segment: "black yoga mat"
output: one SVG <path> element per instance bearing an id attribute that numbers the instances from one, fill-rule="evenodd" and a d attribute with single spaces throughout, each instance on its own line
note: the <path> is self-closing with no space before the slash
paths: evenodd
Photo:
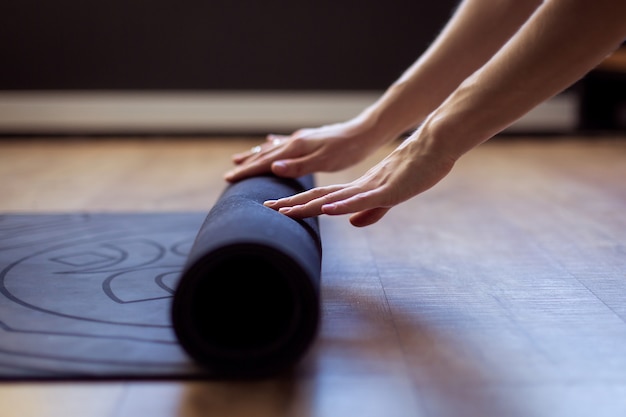
<path id="1" fill-rule="evenodd" d="M 310 344 L 316 332 L 319 315 L 319 285 L 321 262 L 321 244 L 317 219 L 313 218 L 296 221 L 262 205 L 269 198 L 291 195 L 313 186 L 310 176 L 299 181 L 265 177 L 256 177 L 231 185 L 223 194 L 209 213 L 196 238 L 174 297 L 172 312 L 174 328 L 182 345 L 193 358 L 213 372 L 227 376 L 247 376 L 269 374 L 285 368 L 297 360 Z"/>
<path id="2" fill-rule="evenodd" d="M 122 213 L 10 214 L 0 215 L 0 379 L 101 379 L 196 378 L 271 374 L 296 364 L 314 339 L 319 315 L 320 241 L 316 220 L 295 221 L 262 206 L 261 201 L 290 194 L 312 186 L 311 178 L 283 181 L 272 177 L 258 177 L 228 187 L 208 215 L 204 213 Z M 178 326 L 174 331 L 172 318 Z"/>

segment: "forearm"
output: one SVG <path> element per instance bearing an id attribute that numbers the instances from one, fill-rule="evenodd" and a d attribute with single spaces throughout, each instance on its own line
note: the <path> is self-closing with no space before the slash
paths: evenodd
<path id="1" fill-rule="evenodd" d="M 418 125 L 467 77 L 486 62 L 517 30 L 539 4 L 541 0 L 464 0 L 460 5 L 449 22 L 426 52 L 371 106 L 362 113 L 361 118 L 376 128 L 381 136 L 389 140 Z"/>
<path id="2" fill-rule="evenodd" d="M 626 0 L 547 0 L 533 15 L 512 39 L 485 65 L 465 81 L 460 86 L 424 123 L 424 134 L 433 140 L 433 144 L 456 158 L 504 129 L 538 104 L 563 90 L 576 81 L 595 66 L 621 43 L 626 35 Z"/>

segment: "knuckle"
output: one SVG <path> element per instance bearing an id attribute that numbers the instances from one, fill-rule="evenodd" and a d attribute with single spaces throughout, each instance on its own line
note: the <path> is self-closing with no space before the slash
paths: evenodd
<path id="1" fill-rule="evenodd" d="M 314 129 L 308 128 L 301 128 L 292 133 L 292 138 L 298 138 L 306 135 L 312 131 Z"/>
<path id="2" fill-rule="evenodd" d="M 301 136 L 296 136 L 298 137 L 294 137 L 291 142 L 290 141 L 292 147 L 295 149 L 302 149 L 302 148 L 306 142 L 306 140 L 305 138 Z"/>

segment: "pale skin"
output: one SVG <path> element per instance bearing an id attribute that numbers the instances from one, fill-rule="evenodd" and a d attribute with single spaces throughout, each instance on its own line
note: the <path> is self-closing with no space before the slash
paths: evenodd
<path id="1" fill-rule="evenodd" d="M 350 221 L 354 226 L 366 226 L 377 222 L 393 207 L 431 188 L 447 175 L 461 156 L 512 124 L 532 108 L 571 85 L 598 64 L 626 38 L 626 0 L 464 0 L 450 21 L 432 45 L 374 104 L 349 121 L 313 129 L 302 129 L 289 136 L 269 135 L 266 143 L 257 148 L 258 152 L 248 151 L 232 156 L 236 167 L 224 176 L 229 182 L 270 171 L 280 176 L 295 177 L 319 171 L 337 171 L 359 162 L 379 147 L 418 125 L 417 129 L 384 159 L 359 178 L 349 183 L 320 187 L 286 198 L 265 202 L 265 205 L 294 218 L 308 217 L 322 214 L 333 215 L 351 214 Z"/>

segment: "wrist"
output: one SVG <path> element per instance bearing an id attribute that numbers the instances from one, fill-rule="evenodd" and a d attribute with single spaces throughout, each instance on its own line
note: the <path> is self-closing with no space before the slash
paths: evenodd
<path id="1" fill-rule="evenodd" d="M 420 125 L 431 110 L 422 96 L 409 81 L 399 80 L 390 86 L 388 90 L 374 103 L 363 111 L 359 117 L 367 120 L 374 125 L 377 130 L 378 134 L 385 138 L 385 142 L 393 140 L 400 136 L 408 133 Z"/>
<path id="2" fill-rule="evenodd" d="M 358 140 L 366 146 L 379 147 L 397 138 L 398 134 L 381 124 L 377 112 L 373 110 L 369 107 L 352 119 L 347 122 L 346 121 L 350 134 L 361 139 Z"/>
<path id="3" fill-rule="evenodd" d="M 472 147 L 467 144 L 465 133 L 459 129 L 460 126 L 448 118 L 436 111 L 427 118 L 424 122 L 408 139 L 418 143 L 424 154 L 435 155 L 442 159 L 448 160 L 455 162 Z"/>
<path id="4" fill-rule="evenodd" d="M 490 138 L 501 129 L 502 108 L 508 108 L 505 104 L 494 105 L 497 101 L 490 92 L 481 87 L 477 81 L 477 77 L 473 76 L 463 82 L 454 93 L 450 95 L 442 105 L 429 115 L 420 128 L 428 139 L 429 147 L 446 154 L 456 160 L 464 154 Z"/>

